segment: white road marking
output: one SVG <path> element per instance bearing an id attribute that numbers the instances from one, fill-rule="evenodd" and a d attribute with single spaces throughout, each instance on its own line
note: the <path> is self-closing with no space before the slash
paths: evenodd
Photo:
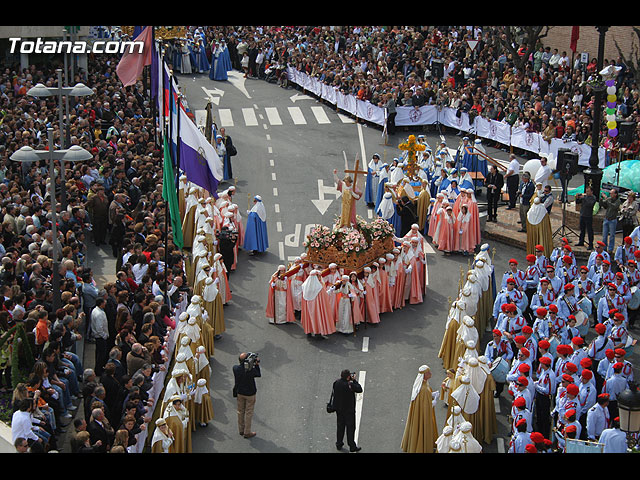
<path id="1" fill-rule="evenodd" d="M 270 145 L 267 149 L 269 154 L 273 153 L 272 148 Z"/>
<path id="2" fill-rule="evenodd" d="M 331 123 L 323 107 L 319 106 L 312 106 L 311 109 L 316 119 L 319 124 L 326 124 Z"/>
<path id="3" fill-rule="evenodd" d="M 280 213 L 280 211 L 279 204 L 275 203 L 277 204 L 274 204 L 274 207 L 275 213 Z"/>
<path id="4" fill-rule="evenodd" d="M 294 232 L 293 234 L 289 234 L 284 237 L 284 242 L 287 247 L 298 248 L 300 241 L 300 234 L 302 225 L 298 222 L 295 226 Z"/>
<path id="5" fill-rule="evenodd" d="M 364 143 L 362 128 L 361 124 L 357 123 L 358 130 L 358 134 L 361 150 L 361 170 L 363 165 L 365 168 L 367 164 L 366 157 L 367 159 L 365 150 Z"/>
<path id="6" fill-rule="evenodd" d="M 284 246 L 283 242 L 278 242 L 279 252 L 279 257 L 281 261 L 284 261 Z"/>
<path id="7" fill-rule="evenodd" d="M 301 110 L 299 107 L 288 107 L 288 110 L 291 117 L 295 125 L 303 125 L 307 123 Z"/>
<path id="8" fill-rule="evenodd" d="M 363 341 L 362 352 L 368 352 L 369 342 L 369 337 L 363 337 Z"/>
<path id="9" fill-rule="evenodd" d="M 223 127 L 233 127 L 234 123 L 231 111 L 230 109 L 219 109 L 218 112 L 218 116 L 220 120 L 220 126 Z"/>
<path id="10" fill-rule="evenodd" d="M 435 253 L 435 251 L 431 245 L 427 242 L 424 242 L 425 253 L 431 254 Z"/>
<path id="11" fill-rule="evenodd" d="M 274 172 L 272 172 L 271 177 L 272 175 L 272 180 L 275 181 L 276 181 L 276 173 Z"/>
<path id="12" fill-rule="evenodd" d="M 271 139 L 269 134 L 266 134 L 265 137 L 267 141 L 271 141 L 269 140 Z"/>
<path id="13" fill-rule="evenodd" d="M 256 126 L 259 124 L 258 123 L 255 112 L 253 108 L 242 108 L 242 112 L 246 126 Z"/>
<path id="14" fill-rule="evenodd" d="M 352 118 L 343 114 L 339 113 L 338 112 L 338 116 L 342 122 L 343 123 L 355 123 L 355 120 Z"/>
<path id="15" fill-rule="evenodd" d="M 275 160 L 271 159 L 269 161 L 271 167 L 274 167 L 275 165 L 274 161 Z"/>
<path id="16" fill-rule="evenodd" d="M 278 191 L 277 187 L 274 187 L 273 190 L 273 196 L 276 197 L 278 196 Z"/>
<path id="17" fill-rule="evenodd" d="M 358 443 L 359 429 L 362 409 L 363 399 L 365 388 L 366 371 L 360 371 L 357 378 L 358 382 L 361 386 L 364 391 L 360 393 L 356 393 L 356 427 L 355 429 L 354 440 L 357 446 Z"/>
<path id="18" fill-rule="evenodd" d="M 502 437 L 498 437 L 497 440 L 497 445 L 498 453 L 505 453 L 505 445 L 504 440 Z"/>
<path id="19" fill-rule="evenodd" d="M 277 108 L 273 107 L 266 107 L 265 110 L 268 119 L 270 124 L 273 126 L 274 125 L 281 125 L 283 124 L 278 112 Z"/>
<path id="20" fill-rule="evenodd" d="M 276 224 L 277 232 L 281 233 L 282 231 L 282 223 L 279 221 L 277 221 Z"/>

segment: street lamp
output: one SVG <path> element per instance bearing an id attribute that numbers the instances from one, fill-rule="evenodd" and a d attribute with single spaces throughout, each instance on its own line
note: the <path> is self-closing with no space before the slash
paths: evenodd
<path id="1" fill-rule="evenodd" d="M 82 83 L 79 83 L 72 87 L 64 87 L 62 79 L 62 69 L 56 69 L 58 83 L 58 87 L 48 87 L 41 83 L 38 83 L 27 91 L 27 95 L 37 97 L 58 96 L 59 124 L 61 143 L 61 147 L 69 147 L 65 140 L 65 135 L 68 135 L 70 131 L 68 123 L 63 122 L 63 109 L 68 121 L 68 97 L 76 97 L 93 95 L 94 91 Z M 64 162 L 61 161 L 61 176 L 62 182 L 61 186 L 62 192 L 61 205 L 63 209 L 66 208 L 66 179 Z M 66 106 L 62 100 L 63 94 L 67 100 Z"/>
<path id="2" fill-rule="evenodd" d="M 584 171 L 585 186 L 591 186 L 593 192 L 598 200 L 600 197 L 600 191 L 603 172 L 599 167 L 599 150 L 601 121 L 602 99 L 606 88 L 600 78 L 599 72 L 603 69 L 605 36 L 609 26 L 595 26 L 599 33 L 598 53 L 597 62 L 597 76 L 593 86 L 594 92 L 593 117 L 591 151 L 589 162 L 589 168 Z"/>
<path id="3" fill-rule="evenodd" d="M 53 128 L 47 128 L 48 146 L 48 150 L 36 150 L 28 146 L 23 146 L 9 157 L 12 161 L 21 162 L 36 162 L 42 160 L 49 160 L 49 172 L 51 211 L 51 229 L 53 241 L 52 247 L 53 267 L 52 279 L 53 299 L 53 307 L 54 311 L 61 307 L 60 289 L 59 254 L 57 247 L 58 238 L 57 231 L 57 208 L 55 190 L 55 161 L 58 160 L 62 166 L 65 161 L 85 161 L 94 157 L 90 152 L 79 146 L 75 145 L 67 149 L 54 150 L 53 132 Z"/>
<path id="4" fill-rule="evenodd" d="M 620 424 L 620 429 L 627 433 L 628 441 L 632 434 L 640 432 L 640 392 L 635 382 L 629 382 L 629 387 L 617 396 Z"/>

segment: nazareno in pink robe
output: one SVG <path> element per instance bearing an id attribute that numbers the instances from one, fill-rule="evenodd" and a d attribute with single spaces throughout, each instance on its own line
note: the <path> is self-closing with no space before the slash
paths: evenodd
<path id="1" fill-rule="evenodd" d="M 451 252 L 455 251 L 456 243 L 454 234 L 455 224 L 455 219 L 452 214 L 452 210 L 448 210 L 443 216 L 439 230 L 438 245 L 438 249 L 445 252 Z"/>
<path id="2" fill-rule="evenodd" d="M 306 334 L 313 334 L 328 335 L 336 332 L 333 312 L 330 305 L 329 299 L 329 295 L 323 286 L 314 298 L 305 299 L 304 293 L 301 302 L 301 323 Z"/>

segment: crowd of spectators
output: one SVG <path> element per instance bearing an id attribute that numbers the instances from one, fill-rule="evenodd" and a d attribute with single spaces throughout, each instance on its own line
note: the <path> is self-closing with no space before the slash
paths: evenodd
<path id="1" fill-rule="evenodd" d="M 88 72 L 79 71 L 71 85 L 81 81 L 94 90 L 94 94 L 71 101 L 68 119 L 70 144 L 65 144 L 60 134 L 56 97 L 33 98 L 25 93 L 36 83 L 57 86 L 55 66 L 5 69 L 0 75 L 0 272 L 2 303 L 0 310 L 0 335 L 11 336 L 1 345 L 1 388 L 12 399 L 13 413 L 11 424 L 15 446 L 35 452 L 63 448 L 60 436 L 73 426 L 71 448 L 75 451 L 117 452 L 135 443 L 137 434 L 150 421 L 154 403 L 148 394 L 152 373 L 164 368 L 165 354 L 163 350 L 169 327 L 175 327 L 172 312 L 184 293 L 175 279 L 184 275 L 181 254 L 165 231 L 165 208 L 162 196 L 162 151 L 158 148 L 150 101 L 140 81 L 137 86 L 124 88 L 114 72 L 117 59 L 104 55 L 89 58 Z M 8 158 L 23 145 L 40 150 L 47 149 L 47 128 L 53 128 L 55 149 L 77 144 L 93 154 L 92 160 L 65 164 L 65 179 L 61 178 L 60 164 L 50 173 L 48 162 L 18 163 Z M 102 248 L 116 259 L 115 280 L 106 284 L 95 281 L 90 263 L 90 250 Z M 58 238 L 53 239 L 49 177 L 55 174 Z M 52 291 L 53 260 L 60 268 L 60 291 Z M 24 330 L 31 357 L 19 338 Z M 95 358 L 84 355 L 85 350 L 95 350 Z M 21 355 L 11 355 L 17 347 Z M 90 342 L 94 349 L 83 348 Z"/>
<path id="2" fill-rule="evenodd" d="M 217 26 L 204 28 L 210 43 L 225 41 L 229 48 L 234 68 L 242 70 L 241 59 L 246 53 L 248 57 L 248 76 L 285 84 L 286 80 L 277 66 L 289 65 L 310 75 L 342 92 L 384 107 L 391 101 L 397 106 L 441 105 L 469 113 L 472 118 L 477 115 L 543 134 L 545 139 L 557 138 L 591 144 L 593 113 L 593 91 L 589 82 L 596 69 L 595 59 L 584 65 L 578 53 L 573 59 L 567 47 L 540 44 L 522 65 L 503 45 L 506 38 L 505 27 L 384 27 L 362 26 L 336 27 L 243 27 Z M 604 59 L 603 68 L 611 64 L 623 67 L 617 79 L 617 122 L 631 122 L 640 126 L 640 90 L 631 70 L 619 59 Z M 600 139 L 603 146 L 608 147 L 606 120 L 603 114 Z M 512 45 L 519 56 L 526 55 L 526 47 L 521 42 Z M 636 131 L 634 144 L 628 146 L 633 157 L 640 152 Z M 469 47 L 468 40 L 478 41 L 474 48 Z M 516 32 L 515 43 L 523 40 Z"/>

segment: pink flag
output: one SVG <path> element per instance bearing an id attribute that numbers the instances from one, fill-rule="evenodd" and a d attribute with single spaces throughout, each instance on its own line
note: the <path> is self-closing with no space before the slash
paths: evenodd
<path id="1" fill-rule="evenodd" d="M 132 52 L 126 50 L 116 68 L 116 73 L 124 86 L 134 85 L 140 77 L 145 66 L 151 64 L 152 58 L 152 26 L 147 26 L 133 41 L 144 43 L 143 51 L 139 53 L 139 47 L 135 46 Z"/>

